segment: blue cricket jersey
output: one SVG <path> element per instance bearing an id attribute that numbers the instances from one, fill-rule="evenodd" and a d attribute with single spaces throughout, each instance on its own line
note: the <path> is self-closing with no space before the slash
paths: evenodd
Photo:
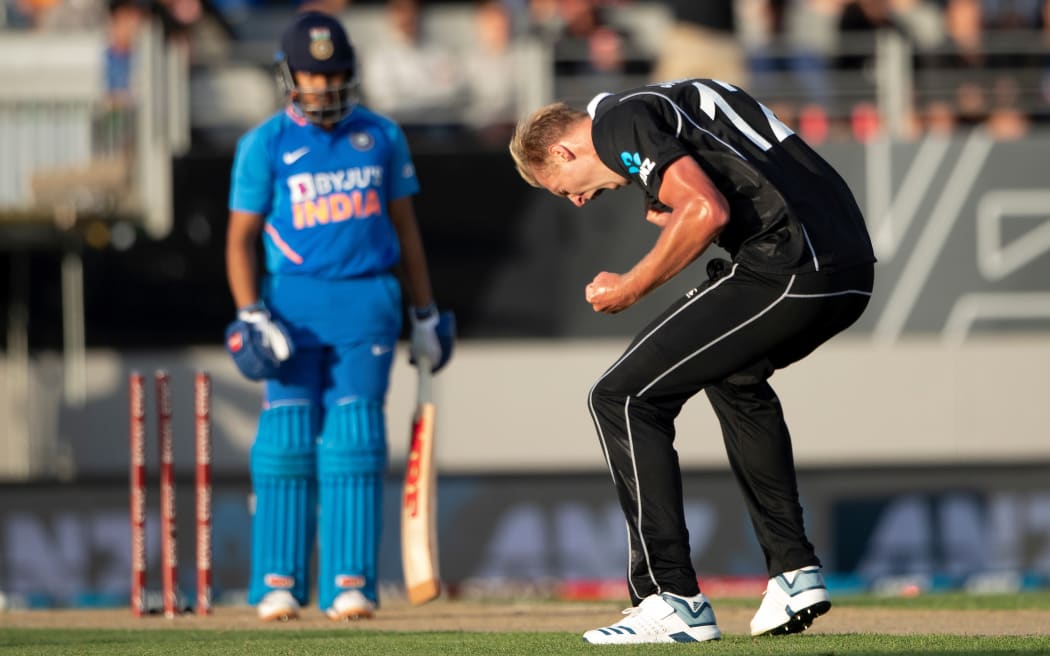
<path id="1" fill-rule="evenodd" d="M 401 329 L 401 293 L 396 277 L 389 272 L 400 259 L 400 244 L 388 212 L 388 202 L 419 192 L 419 185 L 404 134 L 394 121 L 359 106 L 329 131 L 309 123 L 289 110 L 276 114 L 244 135 L 238 143 L 234 160 L 229 205 L 231 210 L 258 213 L 265 217 L 263 238 L 268 276 L 263 278 L 260 293 L 271 311 L 286 322 L 296 347 L 347 343 L 368 339 L 384 343 L 396 341 Z"/>
<path id="2" fill-rule="evenodd" d="M 229 209 L 265 215 L 266 270 L 273 274 L 295 274 L 335 281 L 387 271 L 400 260 L 399 240 L 388 216 L 388 202 L 419 192 L 419 185 L 404 134 L 396 123 L 359 105 L 351 114 L 328 131 L 309 123 L 289 110 L 282 111 L 245 134 L 238 142 L 233 166 Z"/>

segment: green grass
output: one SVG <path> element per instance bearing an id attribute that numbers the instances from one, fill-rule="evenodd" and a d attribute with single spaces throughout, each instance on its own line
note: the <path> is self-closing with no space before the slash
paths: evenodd
<path id="1" fill-rule="evenodd" d="M 599 646 L 584 645 L 578 633 L 556 632 L 502 633 L 474 632 L 399 632 L 353 629 L 301 629 L 290 625 L 287 630 L 152 629 L 46 629 L 5 627 L 8 618 L 0 612 L 0 656 L 30 655 L 35 656 L 220 656 L 474 656 L 505 655 L 544 656 L 628 654 L 648 655 L 699 653 L 721 656 L 832 656 L 1007 655 L 1021 656 L 1050 654 L 1050 626 L 1045 627 L 1043 636 L 996 636 L 847 634 L 843 635 L 800 634 L 795 636 L 752 638 L 742 635 L 728 635 L 718 642 L 690 645 Z M 1000 595 L 927 594 L 909 598 L 862 596 L 836 598 L 835 606 L 961 610 L 1050 610 L 1050 592 Z M 721 599 L 718 605 L 735 604 L 753 605 L 753 600 Z"/>
<path id="2" fill-rule="evenodd" d="M 833 600 L 836 606 L 875 606 L 885 608 L 911 608 L 955 610 L 1050 610 L 1050 592 L 1030 592 L 1011 594 L 996 594 L 978 595 L 959 592 L 947 593 L 924 594 L 913 597 L 886 597 L 870 595 L 863 596 L 835 597 Z"/>
<path id="3" fill-rule="evenodd" d="M 868 595 L 833 596 L 833 603 L 836 608 L 850 606 L 857 607 L 904 608 L 944 610 L 1050 610 L 1050 592 L 1046 591 L 1000 594 L 971 594 L 963 592 L 935 593 L 920 594 L 912 597 Z M 753 607 L 754 599 L 745 597 L 717 598 L 717 607 L 728 606 Z"/>
<path id="4" fill-rule="evenodd" d="M 1050 653 L 1050 637 L 893 636 L 865 634 L 827 635 L 805 634 L 776 638 L 727 637 L 720 641 L 694 645 L 596 646 L 583 644 L 577 633 L 482 633 L 436 632 L 401 633 L 391 632 L 319 630 L 315 631 L 282 631 L 90 630 L 0 629 L 0 655 L 133 656 L 196 656 L 211 655 L 234 656 L 348 655 L 377 656 L 432 656 L 519 655 L 560 656 L 572 654 L 681 654 L 699 652 L 719 656 L 754 655 L 786 656 L 889 655 L 896 656 L 928 654 L 977 655 L 998 654 L 1027 655 Z"/>

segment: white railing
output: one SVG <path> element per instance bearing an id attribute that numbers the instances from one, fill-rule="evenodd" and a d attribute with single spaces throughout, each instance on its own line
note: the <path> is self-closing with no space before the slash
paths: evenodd
<path id="1" fill-rule="evenodd" d="M 127 219 L 140 226 L 153 238 L 165 237 L 172 224 L 171 181 L 172 157 L 189 146 L 188 65 L 185 50 L 166 44 L 159 25 L 143 30 L 135 50 L 132 87 L 133 105 L 115 108 L 106 94 L 104 62 L 105 36 L 102 32 L 58 33 L 2 32 L 0 52 L 0 145 L 0 221 L 52 222 L 66 230 L 85 218 L 108 220 Z"/>
<path id="2" fill-rule="evenodd" d="M 1036 30 L 990 32 L 984 36 L 972 62 L 968 66 L 957 56 L 950 41 L 920 47 L 894 30 L 841 34 L 831 50 L 811 52 L 777 41 L 752 54 L 749 89 L 767 104 L 797 109 L 808 104 L 820 105 L 831 119 L 847 119 L 858 104 L 865 103 L 877 108 L 880 121 L 889 136 L 906 137 L 914 133 L 916 120 L 921 122 L 936 103 L 963 123 L 982 118 L 996 110 L 1012 109 L 1029 118 L 1050 115 L 1050 102 L 1040 85 L 1050 69 L 1050 37 Z M 967 114 L 975 92 L 982 96 L 983 113 Z"/>
<path id="3" fill-rule="evenodd" d="M 6 31 L 0 34 L 0 168 L 0 224 L 8 235 L 41 234 L 40 227 L 52 226 L 50 247 L 61 248 L 61 236 L 85 221 L 128 221 L 156 240 L 167 235 L 172 226 L 172 158 L 189 146 L 188 58 L 185 49 L 167 44 L 156 22 L 142 31 L 133 55 L 132 105 L 116 107 L 106 93 L 104 64 L 105 34 L 95 31 L 75 33 L 29 33 Z M 69 468 L 54 422 L 60 407 L 83 407 L 87 391 L 82 262 L 76 247 L 62 255 L 62 385 L 46 385 L 29 346 L 29 296 L 33 291 L 26 255 L 14 247 L 7 327 L 7 347 L 0 377 L 0 478 L 22 479 L 60 475 Z"/>

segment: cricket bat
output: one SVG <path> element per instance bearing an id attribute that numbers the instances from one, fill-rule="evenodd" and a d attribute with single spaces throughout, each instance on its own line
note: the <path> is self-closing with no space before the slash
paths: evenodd
<path id="1" fill-rule="evenodd" d="M 417 368 L 419 377 L 416 408 L 414 412 L 402 494 L 401 521 L 402 560 L 405 585 L 409 602 L 415 606 L 434 600 L 440 593 L 440 580 L 438 564 L 436 526 L 436 467 L 433 459 L 436 407 L 433 401 L 431 363 L 425 359 L 420 359 Z"/>

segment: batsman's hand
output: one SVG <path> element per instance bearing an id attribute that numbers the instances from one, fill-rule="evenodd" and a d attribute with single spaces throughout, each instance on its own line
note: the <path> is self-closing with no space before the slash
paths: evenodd
<path id="1" fill-rule="evenodd" d="M 587 302 L 591 304 L 594 311 L 612 314 L 617 313 L 633 305 L 640 298 L 633 291 L 623 275 L 601 271 L 585 289 L 585 297 Z"/>
<path id="2" fill-rule="evenodd" d="M 281 364 L 294 354 L 294 347 L 287 330 L 280 321 L 273 317 L 263 303 L 259 302 L 240 309 L 235 320 L 226 329 L 226 347 L 238 368 L 244 376 L 252 380 L 260 380 L 275 377 Z"/>
<path id="3" fill-rule="evenodd" d="M 409 315 L 411 322 L 410 363 L 416 367 L 419 359 L 426 358 L 431 364 L 431 371 L 435 373 L 445 366 L 452 356 L 455 337 L 455 319 L 451 311 L 439 312 L 435 304 L 419 308 L 410 308 Z"/>

